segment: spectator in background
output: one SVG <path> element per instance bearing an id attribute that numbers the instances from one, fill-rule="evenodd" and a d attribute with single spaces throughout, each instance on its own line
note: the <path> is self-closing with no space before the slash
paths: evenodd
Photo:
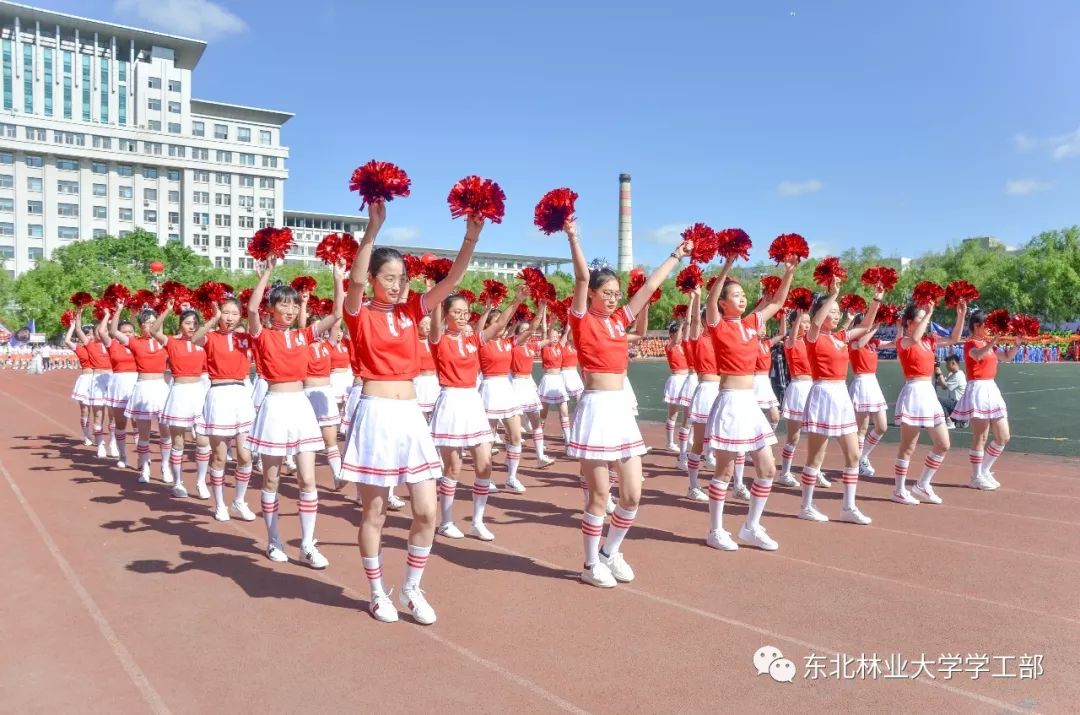
<path id="1" fill-rule="evenodd" d="M 42 363 L 43 371 L 47 371 L 51 369 L 51 363 L 52 349 L 49 344 L 46 344 L 41 347 L 40 352 Z"/>
<path id="2" fill-rule="evenodd" d="M 960 359 L 954 355 L 950 355 L 946 360 L 946 374 L 942 373 L 940 366 L 935 366 L 935 381 L 939 389 L 939 401 L 944 409 L 946 416 L 946 423 L 949 429 L 953 429 L 958 425 L 965 428 L 966 423 L 962 422 L 954 423 L 951 418 L 951 414 L 966 391 L 967 381 L 966 375 L 960 367 Z"/>

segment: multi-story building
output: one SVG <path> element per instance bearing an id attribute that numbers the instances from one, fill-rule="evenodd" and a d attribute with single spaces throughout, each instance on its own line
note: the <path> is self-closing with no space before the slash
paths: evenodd
<path id="1" fill-rule="evenodd" d="M 100 235 L 122 236 L 138 227 L 155 234 L 159 241 L 180 240 L 222 268 L 251 268 L 253 262 L 246 254 L 246 238 L 262 226 L 282 224 L 288 150 L 281 142 L 281 128 L 292 114 L 192 98 L 192 74 L 206 47 L 205 42 L 0 1 L 0 259 L 11 274 L 21 273 L 68 242 Z"/>
<path id="2" fill-rule="evenodd" d="M 367 218 L 363 216 L 305 212 L 286 210 L 284 214 L 284 225 L 292 229 L 294 237 L 294 249 L 285 257 L 288 262 L 303 262 L 315 267 L 319 262 L 314 255 L 315 248 L 326 234 L 345 232 L 353 234 L 359 241 L 367 225 Z M 490 274 L 503 281 L 515 276 L 525 266 L 536 266 L 549 273 L 570 262 L 570 258 L 476 251 L 473 256 L 469 270 L 478 273 Z M 458 250 L 415 246 L 391 246 L 404 253 L 421 254 L 430 253 L 438 257 L 455 257 Z"/>

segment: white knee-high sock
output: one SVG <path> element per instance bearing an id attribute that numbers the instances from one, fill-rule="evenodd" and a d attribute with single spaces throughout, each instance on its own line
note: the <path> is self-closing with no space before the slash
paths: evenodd
<path id="1" fill-rule="evenodd" d="M 612 556 L 620 551 L 621 545 L 633 523 L 637 512 L 636 508 L 632 510 L 617 506 L 611 516 L 611 523 L 608 530 L 608 534 L 601 551 L 608 556 Z"/>
<path id="2" fill-rule="evenodd" d="M 211 448 L 207 445 L 197 447 L 195 456 L 197 469 L 197 483 L 205 485 L 211 452 Z"/>
<path id="3" fill-rule="evenodd" d="M 710 482 L 708 491 L 709 503 L 710 525 L 710 531 L 722 531 L 722 519 L 728 484 L 714 477 Z"/>
<path id="4" fill-rule="evenodd" d="M 801 477 L 802 489 L 802 498 L 801 509 L 808 509 L 812 504 L 814 491 L 817 481 L 819 470 L 810 466 L 804 466 Z"/>
<path id="5" fill-rule="evenodd" d="M 983 466 L 983 473 L 991 472 L 993 465 L 1003 452 L 1006 446 L 1000 445 L 995 441 L 991 441 L 986 450 L 986 457 Z"/>
<path id="6" fill-rule="evenodd" d="M 864 443 L 861 448 L 861 453 L 860 460 L 863 461 L 868 460 L 870 455 L 874 449 L 880 442 L 882 436 L 872 429 L 867 434 Z"/>
<path id="7" fill-rule="evenodd" d="M 267 530 L 268 540 L 271 543 L 281 545 L 281 541 L 278 526 L 278 521 L 279 501 L 277 493 L 263 490 L 260 495 L 261 509 Z"/>
<path id="8" fill-rule="evenodd" d="M 472 490 L 473 510 L 473 521 L 474 525 L 482 525 L 486 506 L 488 499 L 488 492 L 491 479 L 476 479 Z"/>
<path id="9" fill-rule="evenodd" d="M 445 525 L 453 522 L 453 503 L 458 482 L 444 476 L 439 481 L 437 487 L 441 517 L 440 525 Z"/>
<path id="10" fill-rule="evenodd" d="M 924 465 L 924 469 L 918 483 L 920 487 L 925 488 L 929 486 L 933 477 L 941 466 L 943 462 L 945 455 L 930 452 L 927 456 Z"/>
<path id="11" fill-rule="evenodd" d="M 859 476 L 857 467 L 845 467 L 842 474 L 843 496 L 843 509 L 847 510 L 851 510 L 855 508 L 855 499 Z"/>
<path id="12" fill-rule="evenodd" d="M 746 522 L 746 526 L 751 529 L 756 529 L 760 524 L 760 520 L 765 508 L 768 497 L 771 492 L 772 484 L 772 479 L 767 480 L 755 478 L 752 483 L 750 490 L 751 494 L 750 506 Z"/>
<path id="13" fill-rule="evenodd" d="M 308 492 L 300 492 L 299 497 L 298 508 L 301 525 L 302 534 L 301 549 L 309 549 L 314 543 L 314 535 L 318 509 L 318 495 L 317 491 L 312 491 Z"/>

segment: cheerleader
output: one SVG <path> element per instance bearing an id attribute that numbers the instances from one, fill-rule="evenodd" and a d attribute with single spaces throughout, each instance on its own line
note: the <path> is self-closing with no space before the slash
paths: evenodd
<path id="1" fill-rule="evenodd" d="M 420 372 L 413 380 L 419 406 L 422 411 L 429 420 L 440 393 L 440 384 L 431 347 L 430 338 L 432 323 L 432 318 L 429 314 L 421 320 L 418 326 L 420 349 Z"/>
<path id="2" fill-rule="evenodd" d="M 523 428 L 532 433 L 537 456 L 537 467 L 542 469 L 552 465 L 555 461 L 545 455 L 545 445 L 543 428 L 540 418 L 541 405 L 537 385 L 532 375 L 533 364 L 537 353 L 527 344 L 546 316 L 547 305 L 543 303 L 531 322 L 519 322 L 514 327 L 514 343 L 510 367 L 512 384 L 519 403 Z"/>
<path id="3" fill-rule="evenodd" d="M 689 313 L 690 319 L 689 334 L 697 371 L 698 383 L 693 395 L 688 413 L 689 424 L 692 432 L 687 454 L 687 472 L 689 480 L 687 499 L 698 502 L 709 502 L 709 497 L 699 486 L 699 476 L 706 450 L 711 457 L 710 439 L 706 432 L 709 416 L 719 395 L 721 379 L 717 369 L 715 352 L 711 337 L 703 332 L 702 312 L 700 308 L 701 287 L 697 287 L 692 294 Z"/>
<path id="4" fill-rule="evenodd" d="M 126 469 L 127 443 L 127 419 L 125 412 L 130 398 L 138 379 L 137 368 L 133 353 L 125 344 L 111 338 L 111 333 L 116 332 L 120 333 L 130 340 L 134 335 L 134 327 L 130 321 L 119 321 L 122 304 L 118 303 L 111 319 L 109 310 L 105 309 L 97 330 L 98 339 L 104 344 L 108 352 L 112 368 L 106 402 L 111 412 L 118 455 L 117 468 Z"/>
<path id="5" fill-rule="evenodd" d="M 452 294 L 436 307 L 432 316 L 429 341 L 433 350 L 441 391 L 431 418 L 431 434 L 442 458 L 443 474 L 438 485 L 441 519 L 436 534 L 455 539 L 465 536 L 453 522 L 453 504 L 462 466 L 461 449 L 468 448 L 473 456 L 475 475 L 473 487 L 473 519 L 469 534 L 483 541 L 492 541 L 495 537 L 483 522 L 489 491 L 492 466 L 491 445 L 494 439 L 480 393 L 475 388 L 480 366 L 479 351 L 483 344 L 501 334 L 509 311 L 478 334 L 468 331 L 470 312 L 467 299 L 458 294 Z M 520 304 L 527 289 L 522 289 L 515 303 Z"/>
<path id="6" fill-rule="evenodd" d="M 653 272 L 639 291 L 620 307 L 621 292 L 618 275 L 607 267 L 590 272 L 573 220 L 565 225 L 574 266 L 575 282 L 569 320 L 585 374 L 586 390 L 578 403 L 566 456 L 581 460 L 581 473 L 588 485 L 589 495 L 582 522 L 584 567 L 581 578 L 585 583 L 604 588 L 614 587 L 617 581 L 631 582 L 635 574 L 621 552 L 621 545 L 635 518 L 642 490 L 641 456 L 647 452 L 638 425 L 627 409 L 624 387 L 628 362 L 627 331 L 639 312 L 643 312 L 650 297 L 693 246 L 690 242 L 682 244 Z M 609 466 L 617 463 L 620 478 L 619 503 L 611 517 L 611 525 L 602 550 L 600 544 L 609 492 Z"/>
<path id="7" fill-rule="evenodd" d="M 251 479 L 252 457 L 246 441 L 256 414 L 244 382 L 250 373 L 251 336 L 240 331 L 241 307 L 237 300 L 230 298 L 214 306 L 215 315 L 196 331 L 190 342 L 205 351 L 207 370 L 212 385 L 206 393 L 198 432 L 208 438 L 210 450 L 209 473 L 215 504 L 214 519 L 227 522 L 233 516 L 245 521 L 254 521 L 255 515 L 246 504 L 246 492 Z M 224 495 L 224 475 L 230 438 L 236 440 L 235 496 L 231 503 L 226 503 Z"/>
<path id="8" fill-rule="evenodd" d="M 376 201 L 369 204 L 369 221 L 351 270 L 350 283 L 344 309 L 346 324 L 353 339 L 354 361 L 364 379 L 363 392 L 347 442 L 342 472 L 343 479 L 359 482 L 363 512 L 358 540 L 364 568 L 372 591 L 370 611 L 377 620 L 393 623 L 399 615 L 383 586 L 381 548 L 389 487 L 408 484 L 413 517 L 409 536 L 404 584 L 397 597 L 401 605 L 409 609 L 417 622 L 427 625 L 435 622 L 436 615 L 419 586 L 433 543 L 437 510 L 436 480 L 442 477 L 441 463 L 429 427 L 418 405 L 412 379 L 418 374 L 420 362 L 417 323 L 434 307 L 450 295 L 465 274 L 484 222 L 469 217 L 465 237 L 447 277 L 425 294 L 411 293 L 405 303 L 398 302 L 409 281 L 401 254 L 391 248 L 374 249 L 374 241 L 386 217 L 385 203 Z M 372 301 L 362 301 L 369 280 L 373 289 Z"/>
<path id="9" fill-rule="evenodd" d="M 693 397 L 699 383 L 696 352 L 697 341 L 690 340 L 690 327 L 684 323 L 682 348 L 687 360 L 688 374 L 678 398 L 678 404 L 681 409 L 682 418 L 678 434 L 678 456 L 677 468 L 684 471 L 688 469 L 688 451 L 689 441 L 692 429 L 689 418 Z M 695 308 L 694 298 L 692 293 L 691 303 L 688 307 L 688 316 L 692 316 L 691 310 Z M 697 305 L 700 305 L 700 289 L 697 293 Z"/>
<path id="10" fill-rule="evenodd" d="M 577 351 L 573 342 L 569 322 L 563 327 L 562 342 L 562 359 L 561 372 L 568 396 L 576 402 L 584 391 L 584 385 L 578 370 L 579 361 Z"/>
<path id="11" fill-rule="evenodd" d="M 324 446 L 315 411 L 305 395 L 303 382 L 307 374 L 312 342 L 316 342 L 317 336 L 312 326 L 301 329 L 292 328 L 298 317 L 301 305 L 297 291 L 288 285 L 275 285 L 269 292 L 267 303 L 271 319 L 271 328 L 261 326 L 259 309 L 274 266 L 271 261 L 261 272 L 248 305 L 249 334 L 263 370 L 268 387 L 265 399 L 255 418 L 248 441 L 261 457 L 263 480 L 260 502 L 268 538 L 266 554 L 271 561 L 284 562 L 288 560 L 278 528 L 279 497 L 278 488 L 284 460 L 294 456 L 298 486 L 298 509 L 301 527 L 300 561 L 315 569 L 325 569 L 330 562 L 317 548 L 314 534 L 318 508 L 314 453 Z M 339 311 L 342 304 L 344 265 L 335 267 L 335 312 Z"/>
<path id="12" fill-rule="evenodd" d="M 849 342 L 848 351 L 854 377 L 849 386 L 849 395 L 855 411 L 860 449 L 859 477 L 872 477 L 875 473 L 869 456 L 887 431 L 887 403 L 876 376 L 879 350 L 891 348 L 895 345 L 892 341 L 882 342 L 875 337 L 881 324 L 875 324 L 860 337 Z M 857 328 L 868 324 L 864 315 L 856 315 L 851 324 Z"/>
<path id="13" fill-rule="evenodd" d="M 88 362 L 92 370 L 92 376 L 88 388 L 88 403 L 90 410 L 98 458 L 103 459 L 107 457 L 119 458 L 118 452 L 110 430 L 110 417 L 107 407 L 108 388 L 111 378 L 112 368 L 107 349 L 103 343 L 95 337 L 92 328 L 88 327 L 84 330 L 82 323 L 82 310 L 76 310 L 75 321 L 76 329 L 73 333 L 86 349 Z M 106 434 L 110 435 L 108 453 L 106 449 Z"/>
<path id="14" fill-rule="evenodd" d="M 897 353 L 906 381 L 897 400 L 893 422 L 902 428 L 895 466 L 895 489 L 891 500 L 902 504 L 915 505 L 921 501 L 937 504 L 943 503 L 931 486 L 931 480 L 941 466 L 950 446 L 950 439 L 945 422 L 945 416 L 932 383 L 937 345 L 947 346 L 959 342 L 966 312 L 966 302 L 960 301 L 957 307 L 957 318 L 951 337 L 939 341 L 927 334 L 933 312 L 933 306 L 922 307 L 911 304 L 903 312 L 897 344 Z M 923 428 L 928 432 L 932 442 L 932 451 L 927 455 L 921 477 L 909 493 L 906 484 L 909 463 Z"/>
<path id="15" fill-rule="evenodd" d="M 668 328 L 669 338 L 665 345 L 665 351 L 670 373 L 665 383 L 663 400 L 667 406 L 667 418 L 665 423 L 666 449 L 671 452 L 679 452 L 679 447 L 675 440 L 675 433 L 677 422 L 684 417 L 684 409 L 680 402 L 680 397 L 688 380 L 689 368 L 687 355 L 684 349 L 684 327 L 682 321 L 675 321 Z"/>
<path id="16" fill-rule="evenodd" d="M 716 355 L 717 370 L 721 376 L 720 393 L 712 409 L 707 426 L 711 448 L 717 452 L 715 473 L 709 489 L 710 528 L 706 542 L 710 547 L 725 550 L 736 550 L 739 546 L 722 527 L 723 510 L 728 484 L 726 480 L 738 452 L 752 453 L 758 476 L 753 482 L 747 518 L 738 535 L 740 542 L 770 551 L 778 549 L 778 545 L 759 523 L 777 471 L 770 446 L 777 442 L 772 429 L 758 405 L 753 388 L 755 368 L 760 351 L 760 337 L 769 319 L 783 307 L 798 261 L 787 262 L 780 288 L 758 311 L 742 316 L 748 305 L 744 291 L 737 282 L 727 280 L 735 259 L 729 257 L 709 293 L 706 308 L 706 322 Z"/>
<path id="17" fill-rule="evenodd" d="M 165 381 L 167 354 L 154 336 L 158 331 L 160 323 L 164 321 L 164 314 L 159 316 L 152 309 L 144 309 L 137 316 L 141 332 L 139 337 L 120 331 L 116 318 L 119 313 L 119 307 L 110 326 L 110 338 L 129 350 L 134 358 L 137 378 L 124 411 L 124 417 L 134 423 L 137 431 L 137 452 L 140 483 L 150 483 L 150 437 L 152 422 L 157 422 L 157 431 L 161 452 L 161 480 L 168 484 L 173 482 L 172 471 L 170 467 L 171 438 L 167 426 L 162 424 L 161 416 L 169 391 Z"/>
<path id="18" fill-rule="evenodd" d="M 995 381 L 999 362 L 1011 362 L 1020 348 L 1018 343 L 1001 353 L 998 348 L 1001 336 L 989 334 L 985 326 L 985 313 L 981 310 L 973 310 L 969 319 L 970 338 L 964 343 L 963 352 L 968 383 L 964 394 L 952 413 L 952 419 L 969 422 L 972 430 L 972 445 L 968 456 L 972 471 L 969 486 L 976 489 L 993 490 L 1001 486 L 990 470 L 1011 438 L 1005 402 Z M 993 440 L 986 446 L 987 435 L 992 430 Z"/>
<path id="19" fill-rule="evenodd" d="M 802 428 L 808 435 L 807 457 L 802 476 L 802 502 L 799 518 L 822 523 L 829 519 L 813 505 L 813 494 L 829 438 L 835 438 L 840 446 L 844 461 L 843 476 L 843 500 L 839 520 L 862 525 L 871 524 L 871 519 L 863 514 L 854 503 L 859 474 L 859 452 L 855 411 L 845 385 L 849 362 L 848 344 L 862 337 L 870 331 L 865 327 L 833 332 L 842 315 L 837 303 L 841 280 L 835 278 L 828 293 L 817 298 L 812 311 L 813 317 L 807 336 L 808 349 L 814 381 L 807 400 Z M 866 320 L 867 325 L 873 325 L 884 292 L 878 286 Z"/>
<path id="20" fill-rule="evenodd" d="M 337 410 L 340 414 L 344 407 L 348 392 L 353 382 L 348 338 L 344 336 L 342 324 L 340 320 L 330 327 L 328 345 L 330 353 L 330 382 Z"/>
<path id="21" fill-rule="evenodd" d="M 93 372 L 86 347 L 81 341 L 77 343 L 71 339 L 77 327 L 76 322 L 73 320 L 65 335 L 64 344 L 72 351 L 79 366 L 80 372 L 75 382 L 70 398 L 78 403 L 80 415 L 80 423 L 84 437 L 84 446 L 90 446 L 94 444 L 91 426 L 91 413 L 89 405 L 89 395 L 90 385 L 93 379 Z"/>
<path id="22" fill-rule="evenodd" d="M 185 499 L 188 495 L 183 478 L 183 454 L 187 433 L 193 432 L 195 437 L 197 474 L 196 491 L 197 498 L 205 500 L 211 497 L 205 482 L 211 451 L 209 439 L 197 424 L 201 422 L 206 394 L 201 375 L 206 371 L 206 354 L 203 348 L 193 343 L 192 339 L 199 327 L 200 322 L 199 313 L 186 308 L 180 314 L 178 335 L 169 338 L 162 331 L 164 320 L 156 322 L 154 337 L 167 353 L 172 377 L 172 383 L 158 423 L 169 428 L 171 440 L 170 464 L 173 474 L 173 496 Z M 170 299 L 163 310 L 166 315 L 173 307 Z"/>
<path id="23" fill-rule="evenodd" d="M 547 340 L 541 345 L 540 356 L 544 373 L 538 389 L 542 405 L 540 417 L 541 431 L 545 427 L 550 407 L 557 406 L 564 443 L 569 442 L 570 423 L 568 409 L 569 394 L 562 374 L 563 354 L 564 347 L 558 330 L 553 326 L 547 330 Z"/>
<path id="24" fill-rule="evenodd" d="M 798 487 L 800 483 L 791 474 L 792 464 L 800 439 L 806 399 L 812 386 L 810 364 L 805 336 L 810 327 L 810 317 L 805 311 L 797 310 L 790 314 L 788 333 L 784 343 L 784 351 L 790 377 L 789 382 L 784 392 L 781 414 L 786 423 L 786 440 L 782 452 L 782 463 L 779 480 L 780 485 L 788 487 Z M 817 486 L 827 487 L 831 484 L 820 475 Z"/>
<path id="25" fill-rule="evenodd" d="M 645 307 L 638 313 L 635 322 L 627 329 L 627 338 L 628 358 L 637 356 L 637 345 L 648 331 L 649 312 L 651 308 L 651 303 L 646 303 Z M 629 403 L 632 415 L 636 418 L 639 414 L 639 404 L 632 384 L 628 374 L 629 358 L 623 378 L 623 393 Z M 648 446 L 645 451 L 648 452 Z"/>

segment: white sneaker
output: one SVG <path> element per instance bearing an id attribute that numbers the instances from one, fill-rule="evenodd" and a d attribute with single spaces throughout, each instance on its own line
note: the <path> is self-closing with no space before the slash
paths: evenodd
<path id="1" fill-rule="evenodd" d="M 603 553 L 600 554 L 600 559 L 603 563 L 610 571 L 613 577 L 619 582 L 628 583 L 634 580 L 635 574 L 632 568 L 626 562 L 621 552 L 617 552 L 609 556 L 605 557 Z"/>
<path id="2" fill-rule="evenodd" d="M 86 446 L 92 446 L 94 445 L 94 441 L 89 437 L 84 437 L 83 445 Z"/>
<path id="3" fill-rule="evenodd" d="M 750 491 L 748 489 L 744 484 L 739 484 L 734 487 L 732 491 L 732 498 L 744 502 L 749 502 L 751 497 Z"/>
<path id="4" fill-rule="evenodd" d="M 759 526 L 753 530 L 749 529 L 744 525 L 739 532 L 739 541 L 745 545 L 754 546 L 767 551 L 774 551 L 778 549 L 778 543 L 770 537 L 768 535 L 763 527 Z"/>
<path id="5" fill-rule="evenodd" d="M 875 471 L 871 463 L 867 460 L 861 460 L 859 466 L 859 477 L 871 477 L 875 475 Z"/>
<path id="6" fill-rule="evenodd" d="M 709 547 L 720 550 L 729 551 L 733 551 L 738 550 L 739 546 L 731 537 L 728 531 L 720 530 L 718 531 L 710 531 L 706 542 Z"/>
<path id="7" fill-rule="evenodd" d="M 387 508 L 391 511 L 397 511 L 402 510 L 405 506 L 404 500 L 391 493 L 387 501 Z"/>
<path id="8" fill-rule="evenodd" d="M 831 482 L 823 475 L 825 474 L 818 472 L 816 486 L 820 488 L 828 488 L 832 486 Z"/>
<path id="9" fill-rule="evenodd" d="M 106 448 L 103 442 L 97 446 L 97 452 L 96 456 L 101 459 L 105 459 L 107 456 Z"/>
<path id="10" fill-rule="evenodd" d="M 487 493 L 488 495 L 495 494 L 499 491 L 497 486 L 492 479 L 489 483 Z"/>
<path id="11" fill-rule="evenodd" d="M 267 547 L 266 551 L 267 557 L 272 561 L 282 563 L 289 561 L 287 555 L 282 545 L 272 541 Z"/>
<path id="12" fill-rule="evenodd" d="M 423 625 L 429 625 L 435 623 L 436 619 L 436 615 L 434 610 L 427 601 L 423 591 L 417 587 L 404 587 L 399 593 L 399 603 L 409 609 L 417 622 Z"/>
<path id="13" fill-rule="evenodd" d="M 778 485 L 791 488 L 797 488 L 800 486 L 800 482 L 796 479 L 793 476 L 790 472 L 786 472 L 777 479 Z"/>
<path id="14" fill-rule="evenodd" d="M 982 474 L 983 478 L 993 485 L 995 489 L 1000 487 L 1000 483 L 997 481 L 992 472 L 988 471 L 984 471 Z"/>
<path id="15" fill-rule="evenodd" d="M 608 515 L 612 514 L 617 507 L 617 504 L 609 493 L 608 501 L 605 510 Z"/>
<path id="16" fill-rule="evenodd" d="M 208 500 L 211 495 L 206 483 L 197 481 L 195 484 L 197 498 L 203 500 Z"/>
<path id="17" fill-rule="evenodd" d="M 109 446 L 108 455 L 110 458 L 117 459 L 120 457 L 118 446 L 114 443 Z"/>
<path id="18" fill-rule="evenodd" d="M 815 522 L 825 522 L 829 521 L 828 517 L 812 505 L 808 507 L 800 509 L 798 516 L 798 518 Z"/>
<path id="19" fill-rule="evenodd" d="M 328 558 L 324 557 L 314 544 L 306 548 L 301 547 L 300 556 L 301 561 L 314 569 L 326 569 L 329 565 Z"/>
<path id="20" fill-rule="evenodd" d="M 946 425 L 948 430 L 954 430 L 957 428 L 956 427 L 955 423 L 951 421 L 947 421 Z"/>
<path id="21" fill-rule="evenodd" d="M 679 446 L 674 442 L 668 442 L 665 447 L 668 451 L 673 452 L 679 452 Z"/>
<path id="22" fill-rule="evenodd" d="M 851 509 L 842 509 L 839 518 L 838 516 L 839 521 L 862 525 L 867 525 L 872 523 L 872 519 L 864 515 L 856 506 Z"/>
<path id="23" fill-rule="evenodd" d="M 998 486 L 988 480 L 985 475 L 980 474 L 980 475 L 973 477 L 969 482 L 969 486 L 972 488 L 982 490 L 994 490 L 998 488 Z"/>
<path id="24" fill-rule="evenodd" d="M 686 497 L 692 501 L 704 503 L 708 502 L 708 496 L 705 491 L 698 487 L 693 487 L 688 489 Z"/>
<path id="25" fill-rule="evenodd" d="M 545 456 L 538 459 L 537 465 L 539 469 L 543 469 L 552 465 L 556 461 L 552 458 Z"/>
<path id="26" fill-rule="evenodd" d="M 223 522 L 230 521 L 230 515 L 228 507 L 221 505 L 216 508 L 214 513 L 214 517 L 216 521 Z"/>
<path id="27" fill-rule="evenodd" d="M 459 539 L 464 538 L 464 534 L 460 530 L 452 521 L 450 523 L 438 526 L 436 530 L 437 534 L 444 537 L 454 539 Z"/>
<path id="28" fill-rule="evenodd" d="M 149 483 L 151 480 L 149 462 L 142 467 L 138 481 L 140 483 Z"/>
<path id="29" fill-rule="evenodd" d="M 163 468 L 161 475 L 161 481 L 165 484 L 170 484 L 174 483 L 174 476 L 171 469 Z"/>
<path id="30" fill-rule="evenodd" d="M 337 475 L 334 475 L 333 480 L 333 491 L 341 491 L 345 487 L 348 482 L 345 480 L 340 479 Z"/>
<path id="31" fill-rule="evenodd" d="M 256 516 L 245 502 L 234 500 L 229 507 L 229 512 L 231 516 L 234 516 L 244 521 L 254 521 Z"/>
<path id="32" fill-rule="evenodd" d="M 118 460 L 116 466 L 120 469 L 126 469 L 127 467 L 126 463 L 122 460 Z"/>
<path id="33" fill-rule="evenodd" d="M 911 491 L 913 496 L 921 501 L 936 504 L 940 504 L 944 501 L 934 492 L 933 487 L 929 485 L 924 488 L 920 485 L 917 484 L 913 486 Z"/>
<path id="34" fill-rule="evenodd" d="M 917 499 L 916 500 L 906 488 L 905 490 L 894 491 L 891 497 L 891 500 L 897 503 L 908 505 L 916 505 L 920 503 Z"/>
<path id="35" fill-rule="evenodd" d="M 581 580 L 585 583 L 601 588 L 612 588 L 616 585 L 616 581 L 609 567 L 601 561 L 598 560 L 592 567 L 584 569 L 581 575 Z"/>
<path id="36" fill-rule="evenodd" d="M 680 456 L 677 462 L 677 469 L 680 471 L 688 471 L 688 458 L 684 456 Z"/>
<path id="37" fill-rule="evenodd" d="M 507 481 L 503 487 L 508 491 L 517 494 L 523 494 L 526 492 L 526 488 L 520 481 L 516 480 L 511 481 Z"/>
<path id="38" fill-rule="evenodd" d="M 179 498 L 188 498 L 188 493 L 185 487 L 182 483 L 177 483 L 173 488 L 172 493 L 174 497 Z"/>
<path id="39" fill-rule="evenodd" d="M 469 535 L 484 541 L 488 541 L 489 542 L 495 540 L 494 534 L 482 523 L 480 523 L 471 525 Z"/>
<path id="40" fill-rule="evenodd" d="M 391 597 L 387 594 L 372 595 L 369 607 L 369 611 L 376 620 L 387 623 L 397 622 L 399 619 L 399 614 L 397 610 L 394 606 Z"/>

